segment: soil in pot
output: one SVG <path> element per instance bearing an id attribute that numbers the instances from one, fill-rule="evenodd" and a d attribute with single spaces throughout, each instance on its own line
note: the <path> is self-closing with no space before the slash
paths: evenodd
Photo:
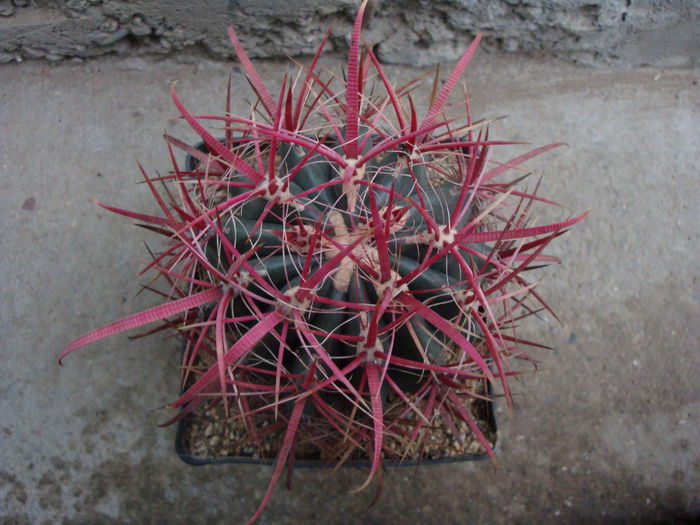
<path id="1" fill-rule="evenodd" d="M 256 420 L 258 440 L 252 438 L 235 406 L 229 408 L 228 419 L 222 402 L 180 420 L 176 440 L 176 449 L 185 462 L 197 464 L 228 462 L 244 462 L 271 463 L 276 456 L 286 428 L 282 416 L 277 422 L 268 417 L 269 421 Z M 420 417 L 414 411 L 408 411 L 385 435 L 385 444 L 388 449 L 381 454 L 386 465 L 393 465 L 481 459 L 487 458 L 486 451 L 463 421 L 459 420 L 450 427 L 439 413 L 432 420 L 430 426 L 424 423 L 418 438 L 412 442 L 408 439 Z M 465 403 L 477 424 L 493 448 L 498 438 L 493 402 L 474 397 Z M 297 466 L 331 463 L 341 459 L 340 455 L 326 454 L 319 450 L 318 446 L 302 436 L 297 442 L 295 460 Z M 362 450 L 356 449 L 343 460 L 352 463 L 365 462 L 368 458 Z M 489 396 L 486 381 L 474 381 L 474 392 L 481 396 Z M 388 420 L 394 419 L 389 409 L 386 415 Z M 393 400 L 388 396 L 389 407 Z"/>

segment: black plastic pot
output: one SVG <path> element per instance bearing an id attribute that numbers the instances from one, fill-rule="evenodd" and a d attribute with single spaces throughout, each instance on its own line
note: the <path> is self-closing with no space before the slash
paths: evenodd
<path id="1" fill-rule="evenodd" d="M 197 168 L 199 161 L 194 157 L 188 153 L 185 160 L 185 169 L 188 171 L 193 171 Z M 209 155 L 210 151 L 209 149 L 203 141 L 194 145 L 194 148 L 202 152 Z M 216 139 L 221 143 L 225 144 L 225 138 Z"/>
<path id="2" fill-rule="evenodd" d="M 192 454 L 187 448 L 184 442 L 185 428 L 192 416 L 188 416 L 178 421 L 175 442 L 175 449 L 178 455 L 185 463 L 196 466 L 215 464 L 244 464 L 273 465 L 276 459 L 264 459 L 242 456 L 209 457 Z M 461 456 L 422 460 L 390 461 L 385 461 L 383 465 L 393 467 L 404 466 L 430 465 L 459 462 L 484 460 L 488 458 L 488 454 Z M 483 401 L 479 400 L 478 403 L 484 403 L 487 414 L 488 424 L 496 434 L 497 438 L 493 448 L 497 447 L 498 443 L 497 424 L 494 405 L 493 401 Z M 306 460 L 295 458 L 294 466 L 302 468 L 317 468 L 327 466 L 328 462 L 321 460 Z M 346 461 L 342 466 L 352 466 L 361 467 L 370 465 L 369 461 L 365 460 Z M 488 395 L 492 396 L 492 387 L 488 382 Z"/>

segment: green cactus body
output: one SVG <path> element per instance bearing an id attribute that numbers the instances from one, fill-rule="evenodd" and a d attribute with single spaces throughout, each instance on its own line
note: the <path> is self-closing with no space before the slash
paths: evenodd
<path id="1" fill-rule="evenodd" d="M 443 318 L 449 320 L 471 340 L 479 333 L 460 301 L 471 290 L 469 280 L 455 257 L 449 254 L 429 264 L 424 262 L 435 251 L 424 215 L 428 213 L 441 228 L 447 226 L 457 201 L 458 192 L 453 183 L 398 149 L 366 163 L 361 182 L 355 180 L 350 192 L 341 182 L 340 169 L 319 154 L 315 154 L 294 172 L 309 150 L 299 146 L 284 144 L 278 146 L 278 178 L 284 182 L 290 173 L 296 173 L 287 186 L 294 202 L 271 205 L 267 195 L 247 199 L 225 218 L 224 233 L 240 254 L 257 247 L 254 269 L 279 291 L 286 293 L 300 285 L 303 270 L 310 274 L 318 270 L 324 261 L 340 247 L 363 235 L 367 237 L 354 252 L 356 261 L 346 257 L 335 273 L 322 281 L 313 295 L 314 300 L 303 312 L 307 325 L 314 328 L 325 351 L 340 366 L 352 358 L 361 346 L 366 317 L 387 293 L 410 292 Z M 402 358 L 441 364 L 455 357 L 448 338 L 419 315 L 397 323 L 400 312 L 390 308 L 379 319 L 379 347 Z M 377 241 L 369 232 L 372 225 L 371 196 L 380 214 L 393 213 L 392 229 L 385 241 L 393 281 L 383 284 L 377 274 Z M 299 336 L 290 330 L 285 343 L 293 352 L 286 352 L 284 366 L 293 373 L 308 369 L 311 353 L 302 351 Z M 421 384 L 422 376 L 393 364 L 388 372 L 406 391 L 415 391 Z M 274 349 L 279 345 L 274 335 L 270 334 L 259 342 L 250 359 L 273 363 Z M 207 258 L 225 272 L 229 265 L 221 240 L 214 235 L 207 245 Z M 268 294 L 255 282 L 248 287 L 255 295 L 264 297 Z M 327 240 L 313 240 L 313 232 L 319 228 L 326 233 Z M 257 301 L 255 306 L 265 313 L 276 306 Z M 185 166 L 189 170 L 197 169 L 197 161 L 189 155 Z M 473 274 L 478 274 L 478 263 L 465 254 Z M 455 227 L 460 228 L 472 217 L 467 211 Z M 243 189 L 230 187 L 225 198 L 240 194 Z M 361 310 L 338 306 L 340 302 L 360 306 Z M 240 335 L 252 324 L 243 322 L 238 328 Z M 371 150 L 373 140 L 367 139 L 363 152 Z M 235 183 L 241 176 L 233 171 L 229 179 Z M 206 153 L 209 149 L 202 143 L 196 147 Z M 311 263 L 303 266 L 311 249 Z M 238 303 L 236 310 L 242 313 L 246 307 Z M 407 277 L 406 281 L 397 287 L 397 282 Z M 245 148 L 246 140 L 236 147 Z"/>

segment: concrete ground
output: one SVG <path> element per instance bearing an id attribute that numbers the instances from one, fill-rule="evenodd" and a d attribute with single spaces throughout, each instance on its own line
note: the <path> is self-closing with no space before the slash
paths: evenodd
<path id="1" fill-rule="evenodd" d="M 509 116 L 494 127 L 497 136 L 540 144 L 565 140 L 569 145 L 529 164 L 547 171 L 545 195 L 569 205 L 573 214 L 592 208 L 591 214 L 552 249 L 565 263 L 550 269 L 541 290 L 565 323 L 530 324 L 526 330 L 557 350 L 535 352 L 543 371 L 518 383 L 515 410 L 498 407 L 501 433 L 497 469 L 487 462 L 389 470 L 381 499 L 370 509 L 371 493 L 349 494 L 363 479 L 364 472 L 346 469 L 328 480 L 321 471 L 296 471 L 292 492 L 279 486 L 260 523 L 650 523 L 700 520 L 700 287 L 698 138 L 700 134 L 698 71 L 645 69 L 623 72 L 577 69 L 566 64 L 496 56 L 479 53 L 466 73 L 475 117 Z M 174 399 L 177 388 L 177 347 L 173 340 L 114 337 L 71 356 L 61 368 L 55 361 L 60 348 L 89 329 L 156 303 L 155 297 L 140 293 L 136 275 L 153 235 L 96 206 L 95 200 L 154 213 L 155 205 L 139 181 L 136 157 L 150 173 L 169 169 L 163 130 L 189 141 L 194 137 L 174 115 L 168 91 L 174 79 L 181 98 L 194 112 L 223 111 L 227 74 L 234 68 L 234 88 L 250 97 L 246 83 L 234 65 L 183 58 L 165 61 L 100 59 L 80 64 L 25 63 L 0 66 L 0 267 L 0 522 L 5 523 L 240 523 L 254 511 L 266 488 L 271 470 L 252 466 L 191 467 L 179 461 L 173 450 L 174 429 L 155 426 L 167 415 L 157 408 Z M 269 61 L 259 67 L 277 86 L 284 68 Z M 392 78 L 406 78 L 416 72 L 388 67 Z M 338 61 L 325 61 L 338 72 Z M 503 161 L 515 150 L 499 153 Z"/>

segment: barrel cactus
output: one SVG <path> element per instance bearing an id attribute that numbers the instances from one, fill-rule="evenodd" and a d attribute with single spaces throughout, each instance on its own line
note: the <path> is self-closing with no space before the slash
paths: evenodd
<path id="1" fill-rule="evenodd" d="M 183 393 L 171 406 L 179 410 L 173 421 L 216 404 L 223 406 L 227 418 L 244 421 L 249 443 L 265 456 L 261 442 L 273 435 L 280 436 L 270 451 L 276 459 L 271 483 L 255 518 L 265 505 L 285 466 L 292 466 L 298 448 L 331 462 L 366 457 L 371 467 L 364 488 L 378 472 L 384 459 L 419 459 L 426 454 L 421 442 L 437 417 L 455 434 L 458 421 L 466 425 L 492 457 L 491 445 L 469 411 L 469 400 L 484 396 L 473 387 L 477 382 L 497 384 L 510 404 L 509 377 L 518 372 L 512 360 L 527 358 L 522 347 L 533 344 L 516 335 L 516 321 L 548 307 L 526 279 L 523 271 L 556 260 L 542 253 L 549 243 L 586 214 L 542 226 L 531 224 L 532 209 L 545 201 L 533 190 L 520 189 L 521 176 L 504 180 L 504 174 L 559 143 L 541 147 L 503 163 L 491 159 L 493 149 L 508 142 L 490 140 L 486 122 L 473 122 L 465 89 L 460 114 L 446 104 L 480 39 L 471 44 L 440 89 L 435 86 L 424 118 L 420 119 L 412 97 L 416 83 L 394 88 L 370 49 L 359 46 L 364 2 L 353 26 L 346 77 L 323 80 L 316 67 L 328 33 L 311 64 L 293 79 L 285 76 L 277 98 L 270 93 L 232 31 L 231 40 L 257 98 L 247 117 L 230 113 L 230 84 L 226 112 L 220 116 L 193 116 L 172 89 L 173 103 L 203 142 L 195 147 L 166 135 L 174 170 L 165 180 L 174 188 L 163 195 L 142 169 L 143 176 L 163 212 L 155 217 L 105 205 L 108 209 L 138 220 L 169 240 L 165 249 L 148 265 L 167 285 L 164 304 L 90 332 L 63 349 L 60 358 L 103 337 L 158 321 L 184 336 Z M 225 130 L 218 139 L 202 125 L 208 121 Z M 177 164 L 174 149 L 182 149 L 188 156 L 184 167 Z"/>
<path id="2" fill-rule="evenodd" d="M 322 358 L 320 365 L 331 375 L 330 362 L 337 366 L 361 352 L 367 352 L 367 361 L 380 362 L 373 354 L 391 347 L 396 357 L 421 362 L 424 354 L 430 363 L 441 364 L 456 359 L 449 336 L 428 323 L 421 313 L 396 321 L 405 305 L 396 302 L 402 293 L 420 299 L 432 313 L 444 318 L 469 339 L 480 339 L 467 311 L 473 281 L 480 281 L 487 247 L 475 245 L 479 255 L 439 252 L 440 243 L 444 243 L 445 228 L 461 229 L 474 217 L 469 199 L 460 199 L 459 185 L 430 166 L 433 159 L 415 158 L 400 148 L 375 154 L 369 129 L 357 135 L 367 159 L 348 184 L 343 183 L 339 165 L 317 152 L 309 155 L 309 147 L 277 143 L 274 188 L 252 191 L 239 185 L 214 194 L 208 205 L 243 196 L 239 203 L 220 214 L 222 237 L 213 232 L 204 249 L 209 263 L 225 274 L 238 256 L 255 250 L 255 257 L 248 263 L 265 284 L 256 282 L 246 273 L 248 298 L 262 314 L 278 309 L 281 303 L 258 299 L 268 296 L 267 288 L 284 295 L 282 309 L 297 328 L 286 335 L 285 344 L 294 351 L 284 354 L 283 368 L 303 374 L 317 356 Z M 398 364 L 388 368 L 387 375 L 403 384 L 405 390 L 415 392 L 427 379 Z M 258 356 L 277 346 L 277 334 L 269 333 L 251 349 L 251 356 Z M 244 158 L 246 148 L 253 154 L 254 148 L 249 137 L 223 143 Z M 307 332 L 315 334 L 320 354 L 302 351 Z M 245 185 L 248 178 L 234 170 L 226 175 L 227 182 Z M 189 171 L 202 177 L 204 170 L 191 155 L 186 162 Z M 272 143 L 258 143 L 260 154 L 271 155 Z M 254 320 L 236 325 L 240 336 L 253 326 Z M 337 137 L 329 137 L 323 144 L 339 144 Z M 241 310 L 249 308 L 243 297 L 238 306 Z M 209 153 L 205 142 L 197 148 Z M 340 252 L 349 246 L 353 248 L 341 257 Z M 469 359 L 481 359 L 475 351 Z M 342 156 L 341 146 L 333 149 Z"/>

